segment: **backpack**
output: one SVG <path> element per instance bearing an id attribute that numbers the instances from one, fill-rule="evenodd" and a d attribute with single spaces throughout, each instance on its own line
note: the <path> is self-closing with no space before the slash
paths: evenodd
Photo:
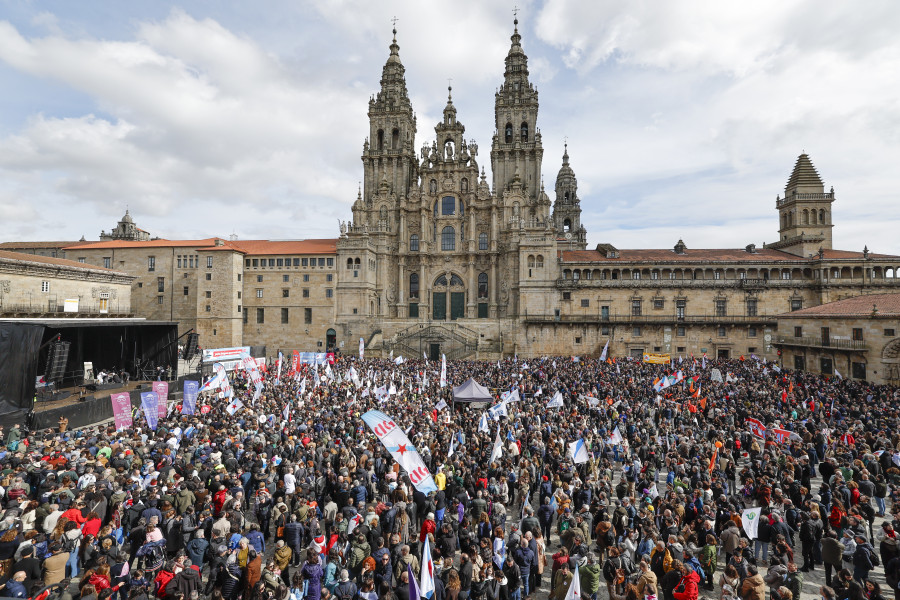
<path id="1" fill-rule="evenodd" d="M 870 561 L 874 567 L 880 566 L 880 559 L 878 554 L 872 549 L 866 548 Z"/>
<path id="2" fill-rule="evenodd" d="M 356 594 L 355 585 L 350 582 L 345 582 L 340 584 L 339 584 L 335 590 L 335 595 L 338 600 L 353 600 Z"/>
<path id="3" fill-rule="evenodd" d="M 167 597 L 166 588 L 171 580 L 176 576 L 172 571 L 161 570 L 153 582 L 156 584 L 156 596 L 162 599 Z"/>

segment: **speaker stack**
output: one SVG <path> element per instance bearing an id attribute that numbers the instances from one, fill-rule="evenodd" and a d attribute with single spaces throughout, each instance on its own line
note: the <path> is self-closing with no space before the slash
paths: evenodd
<path id="1" fill-rule="evenodd" d="M 186 343 L 183 350 L 183 354 L 182 358 L 186 361 L 190 361 L 196 354 L 198 349 L 199 335 L 195 333 L 188 334 Z"/>
<path id="2" fill-rule="evenodd" d="M 58 341 L 50 344 L 48 354 L 45 375 L 47 381 L 58 383 L 62 380 L 66 369 L 70 347 L 70 342 L 64 341 Z"/>

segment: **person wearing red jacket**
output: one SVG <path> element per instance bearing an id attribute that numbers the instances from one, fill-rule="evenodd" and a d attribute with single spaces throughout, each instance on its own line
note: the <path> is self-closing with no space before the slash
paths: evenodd
<path id="1" fill-rule="evenodd" d="M 690 565 L 685 565 L 685 575 L 684 575 L 673 593 L 674 600 L 698 600 L 699 592 L 699 585 L 700 577 Z M 683 591 L 677 591 L 680 587 Z"/>
<path id="2" fill-rule="evenodd" d="M 85 517 L 83 516 L 81 511 L 85 506 L 84 502 L 79 502 L 76 506 L 65 511 L 61 516 L 61 518 L 65 518 L 72 522 L 74 522 L 80 526 L 86 521 Z"/>
<path id="3" fill-rule="evenodd" d="M 423 522 L 420 531 L 419 540 L 423 544 L 429 533 L 434 534 L 436 533 L 436 523 L 434 520 L 434 513 L 429 512 L 426 518 Z"/>

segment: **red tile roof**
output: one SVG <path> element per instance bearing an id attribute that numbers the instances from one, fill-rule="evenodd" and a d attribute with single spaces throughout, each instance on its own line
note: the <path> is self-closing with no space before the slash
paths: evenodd
<path id="1" fill-rule="evenodd" d="M 49 249 L 56 248 L 75 247 L 89 244 L 92 242 L 80 241 L 23 241 L 19 242 L 4 242 L 0 243 L 0 249 L 6 250 L 47 248 Z"/>
<path id="2" fill-rule="evenodd" d="M 611 264 L 643 261 L 656 262 L 674 261 L 679 262 L 690 262 L 707 261 L 728 263 L 739 262 L 751 263 L 764 262 L 807 262 L 809 259 L 778 250 L 758 247 L 752 254 L 743 249 L 687 249 L 684 254 L 677 254 L 671 249 L 624 249 L 618 251 L 618 258 L 607 258 L 605 253 L 592 250 L 560 251 L 562 262 L 595 262 Z M 825 250 L 825 259 L 861 259 L 864 253 L 838 250 Z M 896 259 L 900 262 L 900 256 L 869 253 L 869 257 L 875 259 Z"/>
<path id="3" fill-rule="evenodd" d="M 288 240 L 279 241 L 253 240 L 226 241 L 224 246 L 217 246 L 206 248 L 202 250 L 233 250 L 250 255 L 285 255 L 308 254 L 335 254 L 337 238 L 326 239 Z"/>
<path id="4" fill-rule="evenodd" d="M 198 240 L 173 240 L 159 239 L 144 241 L 135 241 L 113 240 L 80 244 L 74 247 L 87 250 L 94 249 L 111 249 L 171 247 L 194 247 L 199 248 L 214 245 L 216 238 L 209 238 Z"/>
<path id="5" fill-rule="evenodd" d="M 779 318 L 834 317 L 869 317 L 873 315 L 873 306 L 877 316 L 895 316 L 900 317 L 900 293 L 891 293 L 889 294 L 874 294 L 857 296 L 795 311 L 779 315 Z"/>
<path id="6" fill-rule="evenodd" d="M 76 261 L 64 259 L 48 257 L 25 253 L 13 252 L 4 250 L 0 250 L 0 260 L 13 260 L 28 263 L 36 263 L 46 265 L 55 265 L 70 268 L 74 268 L 82 270 L 89 270 L 102 271 L 126 275 L 122 271 L 118 271 Z"/>

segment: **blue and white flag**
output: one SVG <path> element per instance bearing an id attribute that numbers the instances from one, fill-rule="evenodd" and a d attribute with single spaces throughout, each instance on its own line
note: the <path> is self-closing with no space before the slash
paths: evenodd
<path id="1" fill-rule="evenodd" d="M 213 368 L 214 376 L 207 381 L 200 389 L 199 392 L 219 389 L 227 380 L 227 374 L 225 368 L 221 363 L 214 363 Z"/>
<path id="2" fill-rule="evenodd" d="M 426 598 L 430 600 L 433 596 L 435 591 L 434 566 L 429 540 L 427 536 L 424 542 L 421 566 L 419 588 L 420 597 Z"/>
<path id="3" fill-rule="evenodd" d="M 421 456 L 402 429 L 396 425 L 389 416 L 379 411 L 370 410 L 361 417 L 404 471 L 405 470 L 416 489 L 424 494 L 437 491 L 437 487 Z"/>
<path id="4" fill-rule="evenodd" d="M 621 434 L 619 430 L 618 426 L 616 426 L 613 431 L 610 435 L 607 441 L 608 444 L 613 445 L 622 443 L 624 439 Z"/>
<path id="5" fill-rule="evenodd" d="M 443 399 L 442 399 L 435 405 L 435 409 L 440 411 L 448 407 L 447 402 Z"/>
<path id="6" fill-rule="evenodd" d="M 458 444 L 460 435 L 458 431 L 457 433 L 452 436 L 447 456 L 448 458 L 452 457 L 456 450 Z"/>
<path id="7" fill-rule="evenodd" d="M 499 421 L 501 417 L 509 417 L 508 412 L 506 406 L 506 402 L 502 402 L 498 404 L 489 408 L 488 411 L 494 421 Z"/>
<path id="8" fill-rule="evenodd" d="M 576 441 L 568 444 L 569 450 L 569 455 L 575 464 L 579 464 L 588 461 L 589 457 L 586 445 L 583 438 Z"/>
<path id="9" fill-rule="evenodd" d="M 599 361 L 602 362 L 606 360 L 607 359 L 608 351 L 609 340 L 608 339 L 605 345 L 599 358 Z"/>
<path id="10" fill-rule="evenodd" d="M 511 430 L 507 430 L 507 440 L 511 442 L 515 442 L 517 440 L 516 439 L 513 435 Z"/>
<path id="11" fill-rule="evenodd" d="M 564 405 L 563 397 L 560 391 L 557 391 L 551 399 L 547 405 L 547 408 L 554 408 L 563 407 Z"/>
<path id="12" fill-rule="evenodd" d="M 359 356 L 360 360 L 364 360 L 364 351 L 365 345 L 364 340 L 361 336 L 359 342 Z"/>
<path id="13" fill-rule="evenodd" d="M 483 413 L 480 419 L 479 424 L 479 431 L 486 432 L 484 433 L 489 433 L 490 429 L 488 422 L 488 418 L 487 413 Z"/>
<path id="14" fill-rule="evenodd" d="M 498 430 L 492 450 L 489 462 L 492 463 L 498 460 L 502 457 L 502 441 L 500 435 L 499 428 Z"/>
<path id="15" fill-rule="evenodd" d="M 155 431 L 158 425 L 159 397 L 156 392 L 143 392 L 141 395 L 141 403 L 143 411 L 149 427 Z"/>
<path id="16" fill-rule="evenodd" d="M 243 403 L 239 398 L 235 398 L 226 406 L 226 411 L 228 414 L 233 416 L 235 413 L 243 407 Z"/>
<path id="17" fill-rule="evenodd" d="M 516 402 L 521 400 L 518 389 L 514 388 L 510 390 L 501 394 L 501 400 L 505 403 Z"/>

